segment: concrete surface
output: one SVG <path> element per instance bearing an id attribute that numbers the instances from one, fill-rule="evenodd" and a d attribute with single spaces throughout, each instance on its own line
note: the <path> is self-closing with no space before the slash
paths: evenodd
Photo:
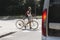
<path id="1" fill-rule="evenodd" d="M 6 34 L 10 32 L 17 32 L 15 33 L 10 35 L 0 38 L 0 40 L 41 40 L 41 25 L 42 19 L 36 19 L 38 20 L 34 19 L 35 20 L 39 23 L 39 27 L 37 28 L 40 29 L 36 31 L 26 30 L 19 30 L 16 26 L 15 24 L 17 20 L 22 20 L 20 19 L 17 19 L 13 20 L 0 20 L 0 36 Z M 26 21 L 27 23 L 27 18 Z"/>

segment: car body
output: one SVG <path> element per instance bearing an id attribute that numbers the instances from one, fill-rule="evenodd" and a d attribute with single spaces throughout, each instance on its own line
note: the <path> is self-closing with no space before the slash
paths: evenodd
<path id="1" fill-rule="evenodd" d="M 60 0 L 44 0 L 44 3 L 42 15 L 42 40 L 60 40 Z"/>

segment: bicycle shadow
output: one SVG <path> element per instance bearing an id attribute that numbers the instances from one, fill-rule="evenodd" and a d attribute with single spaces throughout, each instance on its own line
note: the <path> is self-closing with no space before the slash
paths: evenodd
<path id="1" fill-rule="evenodd" d="M 24 32 L 24 30 L 33 31 L 39 31 L 39 29 L 33 29 L 35 30 L 31 29 L 22 29 Z"/>

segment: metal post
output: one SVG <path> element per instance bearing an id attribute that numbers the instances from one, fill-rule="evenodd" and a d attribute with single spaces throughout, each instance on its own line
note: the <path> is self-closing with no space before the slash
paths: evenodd
<path id="1" fill-rule="evenodd" d="M 35 17 L 36 15 L 36 0 L 34 0 L 35 2 Z"/>

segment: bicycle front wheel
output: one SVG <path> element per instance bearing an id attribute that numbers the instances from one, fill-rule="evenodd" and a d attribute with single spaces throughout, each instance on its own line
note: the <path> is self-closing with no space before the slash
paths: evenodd
<path id="1" fill-rule="evenodd" d="M 18 29 L 22 29 L 24 22 L 21 20 L 17 20 L 16 25 L 16 26 Z"/>
<path id="2" fill-rule="evenodd" d="M 37 29 L 38 27 L 38 22 L 33 20 L 32 22 L 31 20 L 31 28 L 33 29 Z"/>

